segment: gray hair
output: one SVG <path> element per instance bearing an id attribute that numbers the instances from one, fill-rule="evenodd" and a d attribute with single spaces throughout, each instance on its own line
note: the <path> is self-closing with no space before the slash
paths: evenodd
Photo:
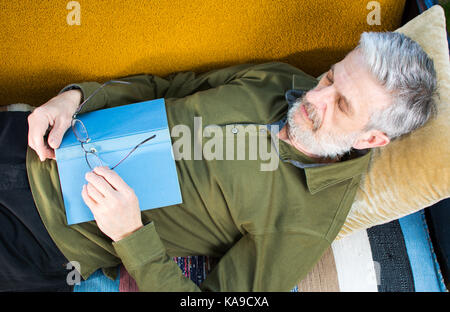
<path id="1" fill-rule="evenodd" d="M 392 96 L 392 103 L 385 108 L 374 111 L 364 130 L 376 129 L 385 133 L 391 140 L 416 129 L 424 125 L 430 117 L 437 113 L 437 108 L 433 97 L 437 91 L 436 73 L 433 62 L 422 49 L 419 44 L 403 34 L 392 32 L 366 32 L 361 35 L 359 47 L 371 73 L 378 81 Z"/>

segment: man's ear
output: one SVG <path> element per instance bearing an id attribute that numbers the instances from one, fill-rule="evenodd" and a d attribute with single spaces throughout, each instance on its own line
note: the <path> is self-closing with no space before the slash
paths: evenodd
<path id="1" fill-rule="evenodd" d="M 358 149 L 364 149 L 384 146 L 388 144 L 390 140 L 386 135 L 386 134 L 380 131 L 376 130 L 369 130 L 360 136 L 355 143 L 354 142 L 353 148 Z"/>

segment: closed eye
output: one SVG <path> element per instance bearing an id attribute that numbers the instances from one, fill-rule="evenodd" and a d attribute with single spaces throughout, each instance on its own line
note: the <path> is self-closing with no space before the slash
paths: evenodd
<path id="1" fill-rule="evenodd" d="M 343 103 L 341 102 L 344 102 L 340 99 L 339 99 L 338 103 L 338 107 L 344 114 L 345 112 L 345 111 L 343 107 Z"/>
<path id="2" fill-rule="evenodd" d="M 337 103 L 339 110 L 349 117 L 354 115 L 354 111 L 353 107 L 354 107 L 351 102 L 349 102 L 347 98 L 337 90 L 336 90 L 338 95 L 338 99 Z M 334 84 L 334 75 L 335 65 L 332 65 L 329 71 L 325 76 L 326 79 L 328 84 L 330 85 Z"/>
<path id="3" fill-rule="evenodd" d="M 342 98 L 339 98 L 337 102 L 338 102 L 338 107 L 341 112 L 345 113 L 345 111 L 343 107 L 344 104 Z M 329 71 L 325 77 L 328 82 L 330 85 L 334 83 L 333 77 L 330 77 L 330 73 L 333 74 L 333 71 Z"/>

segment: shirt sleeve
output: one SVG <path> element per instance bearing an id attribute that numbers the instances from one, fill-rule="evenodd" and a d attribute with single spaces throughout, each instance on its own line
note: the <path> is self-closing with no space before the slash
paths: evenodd
<path id="1" fill-rule="evenodd" d="M 220 260 L 216 266 L 208 275 L 200 287 L 183 275 L 176 263 L 167 254 L 153 224 L 149 223 L 141 229 L 122 240 L 112 244 L 130 275 L 134 278 L 140 291 L 214 291 L 219 292 L 230 291 L 289 291 L 308 273 L 324 252 L 330 245 L 327 241 L 320 237 L 308 234 L 293 233 L 253 235 L 249 234 L 244 235 Z"/>
<path id="2" fill-rule="evenodd" d="M 163 78 L 156 75 L 146 74 L 137 75 L 120 78 L 115 80 L 131 82 L 131 84 L 112 83 L 105 86 L 86 103 L 82 108 L 79 113 L 83 113 L 100 109 L 107 108 L 160 98 L 182 98 L 196 92 L 213 88 L 226 84 L 235 79 L 242 77 L 247 72 L 257 65 L 253 64 L 241 64 L 225 68 L 214 70 L 199 74 L 191 71 L 175 73 Z M 59 93 L 74 89 L 80 89 L 82 93 L 82 101 L 90 96 L 96 89 L 100 88 L 102 84 L 97 82 L 84 82 L 71 84 L 63 88 Z"/>
<path id="3" fill-rule="evenodd" d="M 242 64 L 214 70 L 198 74 L 191 71 L 175 73 L 163 78 L 156 75 L 146 74 L 137 75 L 114 79 L 124 81 L 131 82 L 131 84 L 126 84 L 112 83 L 105 86 L 88 101 L 82 108 L 79 113 L 83 113 L 100 109 L 130 104 L 142 101 L 151 100 L 159 98 L 182 98 L 198 92 L 214 88 L 228 84 L 241 78 L 247 77 L 247 79 L 264 79 L 265 75 L 277 74 L 292 75 L 292 73 L 302 74 L 304 78 L 302 80 L 303 84 L 309 88 L 315 85 L 317 82 L 314 78 L 306 74 L 300 70 L 288 64 L 280 62 L 267 62 L 269 63 L 256 64 L 252 63 L 246 64 Z M 82 93 L 82 100 L 88 98 L 101 84 L 97 82 L 84 82 L 80 83 L 71 84 L 62 89 L 60 93 L 73 89 L 80 89 Z M 257 74 L 257 78 L 253 77 Z"/>
<path id="4" fill-rule="evenodd" d="M 195 283 L 183 275 L 177 264 L 167 254 L 164 246 L 156 231 L 153 221 L 132 234 L 117 242 L 113 242 L 113 246 L 128 272 L 135 280 L 140 291 L 158 291 L 163 292 L 182 291 L 197 292 L 201 290 Z"/>

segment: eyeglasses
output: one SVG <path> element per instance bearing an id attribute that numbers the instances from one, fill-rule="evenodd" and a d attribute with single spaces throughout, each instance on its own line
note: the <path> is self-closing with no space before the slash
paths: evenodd
<path id="1" fill-rule="evenodd" d="M 75 136 L 80 143 L 83 150 L 85 154 L 85 157 L 87 164 L 93 171 L 95 167 L 104 166 L 104 164 L 100 158 L 97 154 L 97 150 L 92 147 L 87 151 L 84 144 L 89 143 L 91 139 L 85 126 L 83 122 L 79 119 L 77 119 L 77 115 L 85 104 L 87 102 L 101 89 L 105 86 L 112 83 L 131 84 L 130 82 L 122 81 L 118 81 L 112 80 L 107 82 L 106 82 L 93 92 L 87 99 L 82 102 L 77 110 L 73 115 L 71 124 L 72 130 Z M 156 137 L 156 135 L 152 135 L 139 143 L 124 157 L 116 164 L 109 169 L 113 170 L 115 168 L 127 158 L 140 146 L 150 140 Z"/>

